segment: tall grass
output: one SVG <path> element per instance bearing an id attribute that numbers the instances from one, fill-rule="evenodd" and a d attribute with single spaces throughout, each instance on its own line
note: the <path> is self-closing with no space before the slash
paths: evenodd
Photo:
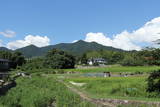
<path id="1" fill-rule="evenodd" d="M 126 99 L 149 100 L 159 100 L 159 98 L 146 98 L 151 94 L 146 92 L 146 77 L 117 77 L 103 78 L 85 77 L 81 77 L 77 78 L 78 77 L 74 78 L 70 78 L 66 80 L 67 82 L 72 81 L 79 83 L 86 83 L 86 85 L 78 88 L 82 89 L 88 93 L 91 97 L 96 98 L 115 98 Z"/>
<path id="2" fill-rule="evenodd" d="M 81 99 L 77 94 L 73 93 L 69 90 L 62 84 L 56 81 L 56 80 L 54 77 L 34 76 L 31 78 L 18 78 L 16 82 L 17 82 L 17 86 L 16 87 L 11 89 L 5 96 L 1 96 L 0 99 L 0 105 L 4 106 L 5 107 L 46 107 L 49 105 L 56 105 L 56 107 L 94 107 L 94 106 L 87 102 L 81 100 Z"/>

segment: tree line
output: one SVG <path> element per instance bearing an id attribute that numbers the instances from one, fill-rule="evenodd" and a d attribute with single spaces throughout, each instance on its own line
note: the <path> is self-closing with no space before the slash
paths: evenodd
<path id="1" fill-rule="evenodd" d="M 12 68 L 16 68 L 18 66 L 23 66 L 21 65 L 25 64 L 26 61 L 24 55 L 23 57 L 22 53 L 18 52 L 14 52 L 4 51 L 0 51 L 0 59 L 6 59 L 10 61 L 10 65 L 9 63 L 11 69 Z"/>
<path id="2" fill-rule="evenodd" d="M 153 65 L 160 65 L 160 49 L 154 48 L 149 48 L 139 51 L 111 51 L 105 50 L 93 51 L 89 51 L 80 56 L 71 55 L 73 54 L 61 50 L 55 49 L 50 50 L 45 56 L 27 59 L 19 52 L 12 52 L 4 51 L 0 51 L 0 58 L 3 59 L 7 59 L 11 61 L 12 62 L 11 66 L 12 68 L 16 68 L 18 66 L 22 66 L 27 69 L 32 68 L 36 69 L 37 68 L 39 69 L 44 68 L 63 69 L 70 68 L 74 68 L 76 64 L 77 66 L 78 64 L 83 65 L 87 65 L 88 60 L 92 58 L 102 58 L 106 60 L 108 65 L 115 64 L 120 64 L 124 66 L 134 66 Z"/>
<path id="3" fill-rule="evenodd" d="M 152 65 L 160 65 L 160 49 L 154 48 L 149 48 L 139 51 L 112 51 L 104 50 L 94 51 L 90 51 L 86 53 L 85 53 L 80 57 L 78 58 L 77 62 L 81 62 L 81 64 L 87 64 L 87 61 L 92 58 L 102 58 L 106 60 L 108 65 L 115 64 L 120 64 L 124 66 L 135 66 Z"/>

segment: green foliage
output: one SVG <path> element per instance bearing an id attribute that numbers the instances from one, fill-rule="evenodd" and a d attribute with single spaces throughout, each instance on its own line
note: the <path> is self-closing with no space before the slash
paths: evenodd
<path id="1" fill-rule="evenodd" d="M 124 53 L 122 52 L 111 52 L 111 58 L 109 60 L 109 64 L 113 64 L 118 63 L 124 58 Z"/>
<path id="2" fill-rule="evenodd" d="M 0 57 L 1 59 L 5 59 L 12 60 L 12 54 L 13 56 L 12 52 L 6 51 L 0 51 Z"/>
<path id="3" fill-rule="evenodd" d="M 160 65 L 160 49 L 155 49 L 151 52 L 152 54 L 153 59 L 152 63 L 155 65 Z"/>
<path id="4" fill-rule="evenodd" d="M 137 53 L 137 56 L 141 56 L 145 59 L 142 59 L 149 65 L 160 65 L 160 49 L 154 48 L 151 49 L 143 50 Z"/>
<path id="5" fill-rule="evenodd" d="M 86 53 L 86 57 L 89 59 L 94 58 L 99 58 L 103 56 L 101 55 L 100 51 L 90 51 Z"/>
<path id="6" fill-rule="evenodd" d="M 140 66 L 144 65 L 144 61 L 141 59 L 142 58 L 135 55 L 126 55 L 122 61 L 121 62 L 120 61 L 121 65 L 126 66 Z"/>
<path id="7" fill-rule="evenodd" d="M 21 54 L 23 53 L 18 52 L 14 52 L 12 56 L 12 61 L 15 62 L 16 66 L 21 66 L 25 63 L 25 59 L 23 55 Z"/>
<path id="8" fill-rule="evenodd" d="M 36 69 L 39 70 L 45 68 L 43 66 L 44 58 L 42 57 L 37 58 L 27 59 L 26 65 L 25 63 L 20 69 L 23 71 L 34 70 Z"/>
<path id="9" fill-rule="evenodd" d="M 158 94 L 156 95 L 160 97 L 160 70 L 156 70 L 152 72 L 151 72 L 147 80 L 148 84 L 147 89 L 148 92 L 155 92 Z"/>
<path id="10" fill-rule="evenodd" d="M 16 68 L 18 66 L 22 66 L 25 62 L 25 57 L 21 54 L 23 53 L 17 52 L 4 51 L 0 51 L 0 58 L 5 59 L 7 59 L 11 61 L 10 66 L 12 68 Z"/>
<path id="11" fill-rule="evenodd" d="M 124 56 L 124 55 L 123 51 L 116 51 L 102 50 L 103 49 L 96 51 L 90 51 L 86 53 L 87 58 L 85 59 L 99 58 L 104 58 L 107 62 L 107 64 L 115 64 L 122 60 Z"/>
<path id="12" fill-rule="evenodd" d="M 150 65 L 160 65 L 160 49 L 149 49 L 149 50 L 133 51 L 123 52 L 125 51 L 116 51 L 102 50 L 90 51 L 86 53 L 87 57 L 87 59 L 96 58 L 102 58 L 106 59 L 108 64 L 116 64 L 120 63 L 121 65 L 128 66 L 133 66 Z"/>
<path id="13" fill-rule="evenodd" d="M 15 82 L 17 82 L 17 86 L 16 87 L 11 89 L 7 94 L 8 95 L 2 96 L 0 98 L 0 105 L 3 105 L 7 107 L 46 107 L 52 104 L 56 105 L 56 107 L 94 107 L 94 105 L 92 105 L 89 103 L 81 100 L 81 98 L 77 95 L 68 90 L 65 86 L 57 81 L 56 80 L 54 77 L 50 77 L 44 76 L 45 77 L 37 76 L 32 76 L 32 78 L 20 78 Z"/>
<path id="14" fill-rule="evenodd" d="M 49 68 L 58 69 L 75 68 L 74 67 L 75 63 L 75 59 L 74 56 L 66 52 L 55 49 L 54 49 L 50 51 L 49 51 L 47 55 L 46 56 L 44 63 L 45 66 Z"/>
<path id="15" fill-rule="evenodd" d="M 87 60 L 87 55 L 84 53 L 81 58 L 81 64 L 87 64 L 88 58 Z"/>

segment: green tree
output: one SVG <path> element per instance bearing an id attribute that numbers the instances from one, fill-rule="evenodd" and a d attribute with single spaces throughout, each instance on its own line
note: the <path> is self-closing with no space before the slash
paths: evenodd
<path id="1" fill-rule="evenodd" d="M 134 53 L 130 53 L 132 54 L 126 54 L 124 58 L 120 63 L 124 66 L 139 66 L 144 65 L 144 62 L 142 58 L 140 57 L 142 56 L 138 56 Z"/>
<path id="2" fill-rule="evenodd" d="M 124 58 L 123 53 L 119 52 L 112 52 L 110 60 L 109 60 L 111 64 L 113 64 L 117 63 Z"/>
<path id="3" fill-rule="evenodd" d="M 45 66 L 50 68 L 57 69 L 63 69 L 70 68 L 74 68 L 75 64 L 75 60 L 74 56 L 64 51 L 58 50 L 59 49 L 54 49 L 50 51 L 49 51 L 46 56 L 44 63 Z"/>
<path id="4" fill-rule="evenodd" d="M 137 52 L 137 56 L 139 56 L 143 57 L 145 62 L 149 65 L 160 65 L 160 49 L 154 48 L 147 48 L 147 49 Z"/>
<path id="5" fill-rule="evenodd" d="M 16 68 L 18 66 L 22 66 L 25 62 L 25 57 L 21 54 L 23 53 L 18 52 L 14 52 L 4 51 L 0 51 L 0 58 L 3 59 L 7 59 L 11 61 L 10 63 L 10 67 L 12 68 Z"/>
<path id="6" fill-rule="evenodd" d="M 157 71 L 153 71 L 149 76 L 147 80 L 148 84 L 147 87 L 147 91 L 150 92 L 155 92 L 159 94 L 160 94 L 160 70 L 155 70 Z"/>
<path id="7" fill-rule="evenodd" d="M 87 60 L 88 61 L 86 53 L 84 53 L 81 58 L 81 64 L 87 64 Z"/>
<path id="8" fill-rule="evenodd" d="M 2 59 L 6 59 L 11 60 L 12 59 L 12 55 L 13 55 L 11 52 L 7 51 L 0 51 L 0 58 Z"/>
<path id="9" fill-rule="evenodd" d="M 31 58 L 27 59 L 26 63 L 20 68 L 23 70 L 29 70 L 38 69 L 42 69 L 43 67 L 44 58 L 42 57 L 37 57 L 35 58 Z"/>
<path id="10" fill-rule="evenodd" d="M 15 62 L 15 66 L 21 66 L 26 62 L 25 58 L 22 54 L 21 52 L 14 52 L 12 55 L 12 59 L 11 59 L 14 64 Z"/>

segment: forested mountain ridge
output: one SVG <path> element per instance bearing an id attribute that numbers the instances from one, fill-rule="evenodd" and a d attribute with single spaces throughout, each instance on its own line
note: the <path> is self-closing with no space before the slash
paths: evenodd
<path id="1" fill-rule="evenodd" d="M 0 51 L 13 51 L 5 47 L 0 47 Z"/>
<path id="2" fill-rule="evenodd" d="M 82 40 L 80 40 L 74 43 L 62 43 L 54 45 L 50 45 L 45 47 L 42 47 L 40 48 L 33 45 L 31 45 L 15 50 L 16 51 L 22 52 L 25 55 L 23 56 L 29 57 L 33 57 L 42 56 L 46 54 L 49 50 L 54 49 L 58 49 L 69 52 L 75 55 L 81 55 L 86 52 L 88 51 L 101 50 L 106 50 L 119 51 L 123 51 L 123 50 L 107 46 L 104 46 L 95 42 L 86 42 Z M 1 47 L 0 47 L 0 50 L 4 50 L 4 46 L 3 48 Z M 5 48 L 5 50 L 10 50 L 6 48 Z"/>

